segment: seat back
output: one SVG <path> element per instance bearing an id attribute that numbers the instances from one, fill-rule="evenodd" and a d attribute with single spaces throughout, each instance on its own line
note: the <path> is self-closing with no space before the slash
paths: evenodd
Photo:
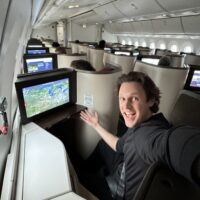
<path id="1" fill-rule="evenodd" d="M 101 72 L 93 72 L 89 71 L 77 70 L 77 104 L 86 106 L 90 110 L 95 110 L 98 112 L 101 123 L 102 126 L 115 135 L 117 131 L 117 125 L 119 114 L 118 98 L 116 89 L 118 77 L 121 75 L 121 68 L 117 68 L 111 71 Z M 92 151 L 96 145 L 99 139 L 99 137 L 95 130 L 80 120 L 77 126 L 76 126 L 78 134 L 79 150 L 82 156 L 87 157 Z"/>
<path id="2" fill-rule="evenodd" d="M 184 67 L 184 59 L 185 59 L 184 55 L 176 55 L 172 54 L 174 55 L 169 55 L 170 59 L 171 57 L 171 62 L 170 66 L 173 67 Z"/>
<path id="3" fill-rule="evenodd" d="M 52 53 L 56 53 L 56 48 L 54 47 L 49 47 L 49 52 Z"/>
<path id="4" fill-rule="evenodd" d="M 190 199 L 195 200 L 199 200 L 200 198 L 200 189 L 191 183 L 181 176 L 173 172 L 168 168 L 158 163 L 155 163 L 150 166 L 145 175 L 137 191 L 133 200 L 177 200 L 179 199 L 184 200 L 188 200 Z"/>
<path id="5" fill-rule="evenodd" d="M 155 55 L 159 56 L 163 56 L 168 54 L 171 52 L 169 50 L 165 49 L 156 49 L 155 51 Z"/>
<path id="6" fill-rule="evenodd" d="M 86 55 L 87 54 L 58 54 L 57 57 L 58 64 L 58 68 L 70 68 L 71 62 L 74 60 L 78 60 L 82 59 L 83 60 L 87 60 Z"/>
<path id="7" fill-rule="evenodd" d="M 71 42 L 70 45 L 71 45 L 72 53 L 79 53 L 78 49 L 79 43 Z"/>
<path id="8" fill-rule="evenodd" d="M 95 48 L 89 48 L 88 54 L 89 52 L 88 59 L 89 61 L 96 70 L 97 71 L 98 71 L 104 68 L 103 62 L 103 58 L 104 50 Z"/>
<path id="9" fill-rule="evenodd" d="M 177 98 L 179 91 L 183 89 L 188 72 L 188 69 L 184 68 L 180 68 L 168 67 L 158 66 L 145 63 L 138 61 L 137 60 L 134 69 L 134 71 L 138 71 L 143 72 L 149 75 L 149 77 L 153 80 L 160 90 L 161 91 L 161 95 L 160 106 L 159 105 L 160 110 L 165 116 L 169 120 L 169 116 Z"/>
<path id="10" fill-rule="evenodd" d="M 72 49 L 68 47 L 66 47 L 66 54 L 72 54 Z"/>
<path id="11" fill-rule="evenodd" d="M 185 64 L 191 65 L 195 65 L 199 66 L 200 64 L 200 55 L 191 55 L 187 54 L 185 57 L 185 62 L 184 60 Z"/>
<path id="12" fill-rule="evenodd" d="M 199 127 L 200 129 L 200 94 L 187 90 L 181 90 L 178 97 L 176 102 L 172 110 L 170 117 L 170 121 L 175 125 L 179 125 L 184 124 L 192 126 Z"/>
<path id="13" fill-rule="evenodd" d="M 133 71 L 134 66 L 137 58 L 136 56 L 132 57 L 134 56 L 118 55 L 116 55 L 108 52 L 104 52 L 103 59 L 104 66 L 107 63 L 114 64 L 112 65 L 117 65 L 121 66 L 122 70 L 122 73 L 128 73 L 132 71 Z"/>
<path id="14" fill-rule="evenodd" d="M 88 47 L 89 49 L 88 45 L 80 44 L 78 46 L 78 53 L 83 54 L 89 55 L 88 54 L 88 50 L 89 52 Z"/>
<path id="15" fill-rule="evenodd" d="M 145 50 L 145 48 L 141 48 L 140 50 L 139 48 L 139 55 L 142 55 L 140 56 L 145 55 L 153 55 L 154 53 L 154 49 L 150 49 L 146 48 Z"/>

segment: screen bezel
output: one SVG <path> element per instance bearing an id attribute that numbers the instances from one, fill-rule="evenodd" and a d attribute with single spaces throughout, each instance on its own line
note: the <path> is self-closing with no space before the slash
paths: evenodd
<path id="1" fill-rule="evenodd" d="M 76 71 L 67 69 L 51 72 L 47 72 L 42 74 L 35 74 L 31 76 L 26 76 L 18 79 L 15 83 L 16 91 L 18 100 L 19 108 L 21 115 L 21 120 L 22 124 L 26 124 L 27 123 L 38 119 L 50 113 L 54 112 L 63 108 L 67 106 L 75 104 L 77 100 L 77 96 L 76 91 L 77 91 L 76 86 Z M 25 106 L 25 103 L 23 93 L 23 88 L 40 84 L 47 83 L 53 81 L 59 80 L 65 78 L 69 78 L 69 102 L 68 102 L 64 104 L 35 115 L 30 117 L 27 117 Z"/>
<path id="2" fill-rule="evenodd" d="M 40 54 L 38 55 L 43 54 L 48 54 L 49 52 L 49 48 L 45 47 L 27 47 L 26 50 L 26 54 L 30 55 L 37 55 Z M 28 52 L 28 50 L 46 50 L 46 52 L 44 53 L 30 54 Z"/>
<path id="3" fill-rule="evenodd" d="M 57 54 L 24 54 L 23 58 L 24 66 L 24 73 L 29 73 L 27 74 L 34 73 L 42 72 L 43 71 L 33 72 L 29 72 L 28 70 L 28 66 L 26 60 L 28 59 L 32 59 L 36 58 L 34 59 L 41 58 L 52 58 L 53 64 L 53 68 L 51 69 L 56 69 L 58 68 L 57 59 Z M 49 71 L 51 70 L 46 70 Z M 44 71 L 46 71 L 45 69 Z"/>
<path id="4" fill-rule="evenodd" d="M 195 71 L 200 71 L 200 66 L 190 65 L 189 73 L 188 74 L 184 88 L 184 89 L 194 91 L 200 91 L 200 87 L 194 87 L 190 85 Z"/>

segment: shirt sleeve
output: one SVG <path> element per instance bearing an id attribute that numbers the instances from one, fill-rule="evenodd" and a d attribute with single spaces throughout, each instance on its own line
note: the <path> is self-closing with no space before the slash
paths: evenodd
<path id="1" fill-rule="evenodd" d="M 192 166 L 195 160 L 200 154 L 200 129 L 188 126 L 183 126 L 175 128 L 172 132 L 171 132 L 168 140 L 169 154 L 172 165 L 176 172 L 182 175 L 188 179 L 194 182 L 195 182 L 195 178 L 193 176 L 192 170 Z"/>
<path id="2" fill-rule="evenodd" d="M 168 133 L 168 129 L 157 126 L 153 126 L 149 125 L 148 126 L 140 127 L 136 130 L 135 135 L 133 138 L 133 143 L 135 144 L 137 151 L 139 155 L 146 163 L 151 164 L 154 162 L 159 162 L 170 165 L 167 148 Z"/>
<path id="3" fill-rule="evenodd" d="M 195 160 L 200 154 L 200 129 L 188 126 L 173 127 L 169 129 L 153 128 L 150 126 L 145 127 L 135 135 L 134 140 L 138 152 L 140 156 L 145 162 L 150 163 L 159 161 L 167 165 L 171 168 L 177 173 L 183 176 L 189 180 L 195 183 L 195 180 L 193 176 L 192 170 L 192 166 Z"/>

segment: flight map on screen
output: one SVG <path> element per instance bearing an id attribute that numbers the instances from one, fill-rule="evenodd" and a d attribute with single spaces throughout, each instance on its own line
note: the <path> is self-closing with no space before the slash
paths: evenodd
<path id="1" fill-rule="evenodd" d="M 53 81 L 46 83 L 36 85 L 24 88 L 23 89 L 23 94 L 25 106 L 27 117 L 31 117 L 33 116 L 49 110 L 62 105 L 68 103 L 70 99 L 69 94 L 69 80 L 68 78 L 64 78 L 64 79 Z"/>
<path id="2" fill-rule="evenodd" d="M 45 58 L 27 59 L 26 61 L 27 65 L 28 73 L 35 72 L 44 71 L 53 69 L 53 58 L 51 57 L 47 57 L 49 58 Z"/>

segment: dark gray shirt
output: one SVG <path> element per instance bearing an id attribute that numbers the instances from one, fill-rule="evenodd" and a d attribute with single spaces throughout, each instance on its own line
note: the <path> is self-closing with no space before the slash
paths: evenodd
<path id="1" fill-rule="evenodd" d="M 181 132 L 179 128 L 174 128 L 164 117 L 161 113 L 154 115 L 149 119 L 138 126 L 130 129 L 118 140 L 116 151 L 124 153 L 125 175 L 125 200 L 132 200 L 136 191 L 146 172 L 149 166 L 154 162 L 158 161 L 170 167 L 179 173 L 190 179 L 191 177 L 191 165 L 195 158 L 200 152 L 200 133 L 199 129 L 194 131 L 193 129 L 182 128 Z M 191 141 L 191 135 L 195 138 L 192 143 L 188 143 L 188 141 Z M 188 147 L 187 147 L 186 143 L 193 146 L 192 150 Z M 183 165 L 185 159 L 190 163 Z M 177 137 L 183 138 L 177 141 Z M 194 140 L 198 138 L 198 142 Z M 191 158 L 191 153 L 193 154 L 192 159 Z M 195 133 L 193 135 L 189 132 Z M 183 134 L 179 135 L 182 131 Z M 192 144 L 195 143 L 195 146 Z"/>

